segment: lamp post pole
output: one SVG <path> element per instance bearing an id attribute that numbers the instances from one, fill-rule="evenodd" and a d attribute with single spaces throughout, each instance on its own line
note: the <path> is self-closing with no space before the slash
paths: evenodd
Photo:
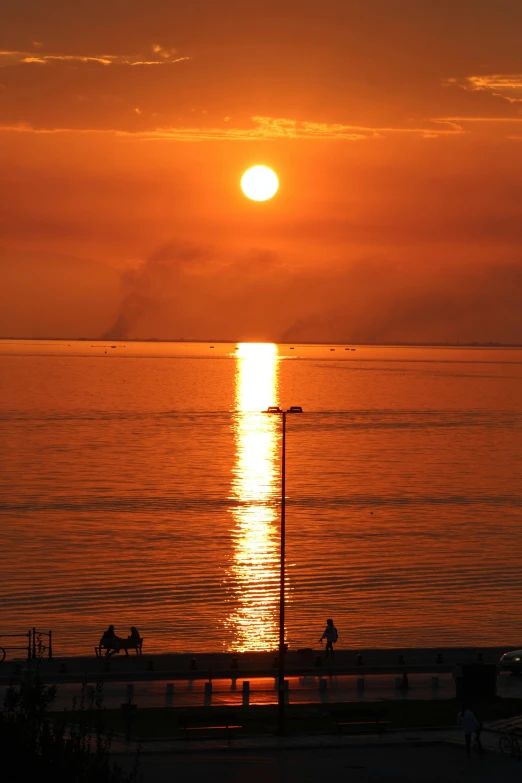
<path id="1" fill-rule="evenodd" d="M 280 533 L 280 589 L 279 612 L 279 643 L 278 666 L 278 704 L 277 735 L 283 735 L 285 730 L 285 534 L 286 486 L 286 413 L 302 413 L 302 406 L 292 406 L 284 412 L 277 406 L 271 406 L 264 412 L 281 415 L 282 419 L 281 477 L 281 510 Z"/>

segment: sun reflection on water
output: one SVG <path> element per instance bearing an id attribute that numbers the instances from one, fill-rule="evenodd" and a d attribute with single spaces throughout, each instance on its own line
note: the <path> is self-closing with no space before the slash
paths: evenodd
<path id="1" fill-rule="evenodd" d="M 232 531 L 233 547 L 233 559 L 227 571 L 227 579 L 234 589 L 233 607 L 227 619 L 227 626 L 233 630 L 234 649 L 238 651 L 276 649 L 278 637 L 279 567 L 278 518 L 279 463 L 277 455 L 279 436 L 279 418 L 260 413 L 270 405 L 277 404 L 277 347 L 273 344 L 242 343 L 238 345 L 236 376 L 236 406 L 238 411 L 234 426 L 236 442 L 236 455 L 232 480 L 232 498 L 236 503 L 231 510 L 235 524 Z"/>

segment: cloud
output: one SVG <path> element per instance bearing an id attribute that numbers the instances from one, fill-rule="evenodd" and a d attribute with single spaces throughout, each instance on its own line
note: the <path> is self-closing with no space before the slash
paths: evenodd
<path id="1" fill-rule="evenodd" d="M 220 127 L 197 128 L 191 127 L 175 127 L 159 128 L 140 134 L 144 138 L 150 140 L 181 140 L 186 139 L 203 140 L 208 139 L 241 140 L 308 139 L 333 139 L 356 140 L 363 139 L 373 135 L 374 129 L 365 128 L 346 125 L 299 121 L 283 118 L 261 117 L 255 116 L 250 119 L 249 125 L 241 127 L 233 127 L 228 117 L 222 121 L 227 124 Z"/>
<path id="2" fill-rule="evenodd" d="M 177 51 L 175 48 L 165 48 L 158 44 L 153 44 L 152 51 L 157 55 L 161 57 L 165 60 L 169 60 L 172 61 L 176 57 Z"/>
<path id="3" fill-rule="evenodd" d="M 184 57 L 180 57 L 170 60 L 137 60 L 133 61 L 125 60 L 121 64 L 127 64 L 133 66 L 149 66 L 169 64 L 173 64 L 189 60 L 192 58 L 185 56 Z"/>
<path id="4" fill-rule="evenodd" d="M 80 62 L 84 63 L 93 62 L 108 66 L 114 62 L 114 58 L 110 57 L 79 56 L 77 55 L 43 55 L 39 57 L 32 55 L 23 56 L 19 61 L 21 63 L 34 63 L 45 64 L 53 61 Z"/>
<path id="5" fill-rule="evenodd" d="M 382 135 L 393 133 L 404 133 L 425 136 L 454 135 L 462 133 L 462 129 L 454 123 L 436 120 L 431 120 L 432 125 L 427 127 L 370 127 L 363 125 L 349 125 L 337 123 L 327 123 L 307 121 L 298 121 L 285 118 L 253 117 L 252 120 L 257 123 L 259 133 L 270 138 L 280 138 L 355 139 L 367 138 L 371 136 Z"/>
<path id="6" fill-rule="evenodd" d="M 176 56 L 176 49 L 163 49 L 154 45 L 151 52 L 158 57 L 152 58 L 142 54 L 136 55 L 116 55 L 108 54 L 94 55 L 50 53 L 18 51 L 12 51 L 6 50 L 0 51 L 0 67 L 33 64 L 40 65 L 66 63 L 89 64 L 96 64 L 104 66 L 131 66 L 170 65 L 191 59 L 186 56 Z M 41 49 L 43 45 L 35 42 L 35 48 Z"/>
<path id="7" fill-rule="evenodd" d="M 487 92 L 510 103 L 518 103 L 522 102 L 522 73 L 512 73 L 510 74 L 474 75 L 466 77 L 460 81 L 454 78 L 447 79 L 442 82 L 446 86 L 456 86 L 467 91 L 480 92 Z"/>
<path id="8" fill-rule="evenodd" d="M 30 124 L 24 122 L 20 122 L 9 125 L 0 125 L 0 132 L 11 133 L 16 133 L 44 135 L 61 134 L 107 134 L 105 133 L 115 134 L 120 132 L 113 130 L 108 131 L 100 129 L 83 129 L 61 128 L 37 128 Z"/>
<path id="9" fill-rule="evenodd" d="M 328 140 L 353 141 L 382 138 L 389 134 L 404 134 L 430 138 L 459 135 L 466 133 L 454 118 L 433 119 L 424 127 L 371 127 L 360 125 L 349 125 L 293 120 L 286 118 L 259 117 L 253 116 L 248 124 L 242 127 L 233 127 L 228 117 L 224 118 L 222 127 L 161 127 L 143 131 L 108 129 L 38 128 L 25 122 L 0 126 L 0 132 L 13 132 L 42 134 L 65 133 L 106 133 L 144 141 L 194 141 L 211 140 L 256 141 L 284 139 L 293 140 Z M 141 110 L 134 109 L 134 113 L 140 114 Z"/>
<path id="10" fill-rule="evenodd" d="M 467 123 L 480 123 L 503 124 L 511 124 L 509 123 L 520 124 L 522 121 L 522 117 L 496 116 L 457 116 L 451 117 L 440 118 L 440 122 L 454 123 L 457 127 Z"/>

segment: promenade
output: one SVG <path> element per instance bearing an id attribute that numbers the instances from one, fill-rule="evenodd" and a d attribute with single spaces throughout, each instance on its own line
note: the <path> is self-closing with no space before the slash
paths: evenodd
<path id="1" fill-rule="evenodd" d="M 135 656 L 132 652 L 128 657 L 122 654 L 107 657 L 55 657 L 52 661 L 42 660 L 38 668 L 44 683 L 59 685 L 56 704 L 58 708 L 67 707 L 80 695 L 82 682 L 92 686 L 102 681 L 105 707 L 113 708 L 130 699 L 140 707 L 225 705 L 240 706 L 244 698 L 244 687 L 248 687 L 249 704 L 275 704 L 277 700 L 277 670 L 274 666 L 274 653 L 191 653 Z M 336 651 L 334 661 L 325 661 L 319 650 L 312 653 L 288 652 L 285 663 L 289 703 L 295 704 L 410 699 L 436 700 L 453 698 L 455 694 L 454 667 L 473 662 L 497 663 L 504 648 L 450 648 Z M 0 685 L 23 677 L 26 671 L 35 670 L 36 662 L 7 661 L 0 668 Z M 500 673 L 497 682 L 497 691 L 500 696 L 522 698 L 522 678 Z M 315 665 L 319 657 L 321 665 Z"/>
<path id="2" fill-rule="evenodd" d="M 147 639 L 141 658 L 131 651 L 128 658 L 122 653 L 107 657 L 96 658 L 94 654 L 94 640 L 91 654 L 84 656 L 64 656 L 55 642 L 55 653 L 52 660 L 42 659 L 40 669 L 42 676 L 49 682 L 81 681 L 86 675 L 105 681 L 125 680 L 131 671 L 137 678 L 149 680 L 170 678 L 175 679 L 201 679 L 228 677 L 237 664 L 237 674 L 243 676 L 272 676 L 277 669 L 274 663 L 277 652 L 220 653 L 196 652 L 157 654 L 147 652 Z M 451 673 L 454 666 L 481 660 L 486 663 L 497 663 L 503 653 L 518 646 L 514 644 L 500 647 L 405 648 L 383 649 L 336 650 L 333 661 L 326 661 L 322 650 L 318 649 L 308 652 L 290 650 L 285 657 L 285 668 L 288 673 L 298 675 L 316 674 L 321 671 L 350 675 L 379 673 L 402 674 L 405 669 L 413 673 Z M 24 657 L 7 658 L 0 669 L 0 681 L 4 680 L 19 668 L 26 668 L 27 664 Z M 316 666 L 318 657 L 322 666 Z"/>

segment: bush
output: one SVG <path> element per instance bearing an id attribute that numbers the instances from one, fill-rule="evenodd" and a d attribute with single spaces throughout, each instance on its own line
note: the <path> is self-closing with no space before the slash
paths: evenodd
<path id="1" fill-rule="evenodd" d="M 0 753 L 3 783 L 25 783 L 32 780 L 42 783 L 132 783 L 137 780 L 138 756 L 131 774 L 127 774 L 110 760 L 111 734 L 104 734 L 101 686 L 96 689 L 94 722 L 89 721 L 95 729 L 88 728 L 84 703 L 84 687 L 79 705 L 73 704 L 72 712 L 64 711 L 50 718 L 49 709 L 56 696 L 56 686 L 44 686 L 37 674 L 18 686 L 10 685 L 7 691 L 3 711 L 0 715 Z"/>

